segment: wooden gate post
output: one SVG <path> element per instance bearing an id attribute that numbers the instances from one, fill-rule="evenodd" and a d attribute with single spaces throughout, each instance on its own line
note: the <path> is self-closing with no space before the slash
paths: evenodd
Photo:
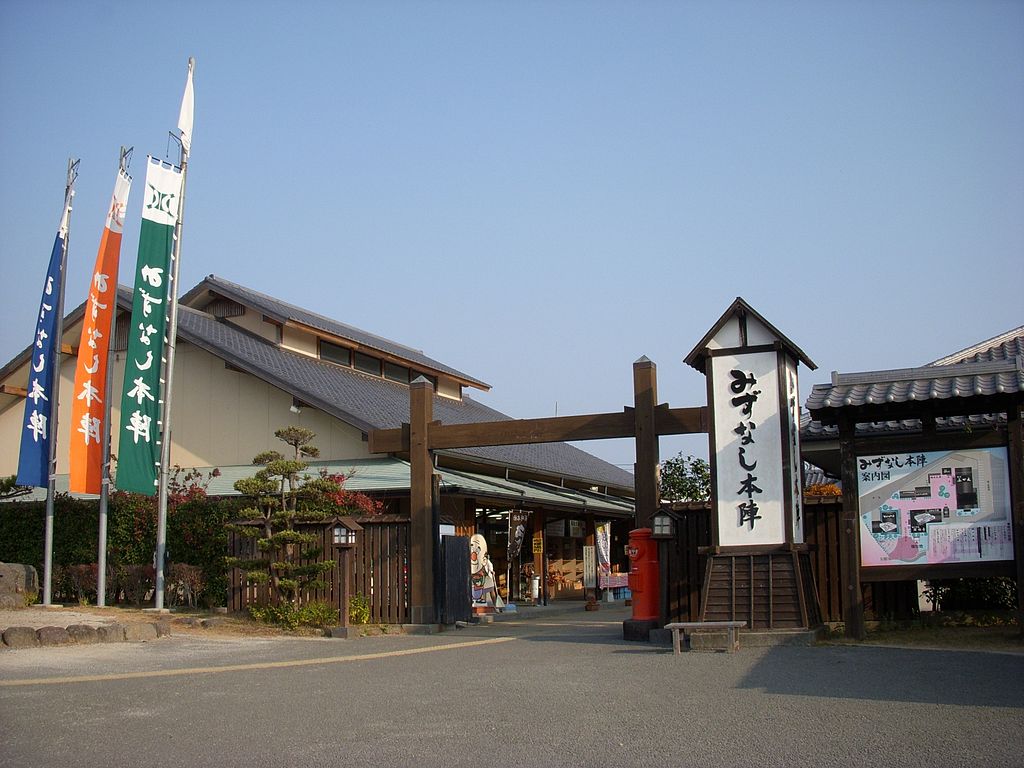
<path id="1" fill-rule="evenodd" d="M 1007 411 L 1008 423 L 1008 453 L 1010 472 L 1011 528 L 1013 532 L 1016 574 L 1018 624 L 1021 636 L 1024 637 L 1024 468 L 1024 417 L 1021 406 L 1016 405 Z"/>
<path id="2" fill-rule="evenodd" d="M 862 587 L 860 581 L 859 508 L 856 461 L 854 442 L 856 424 L 844 416 L 839 422 L 839 434 L 843 507 L 839 533 L 841 586 L 841 603 L 846 637 L 863 641 L 866 633 Z"/>
<path id="3" fill-rule="evenodd" d="M 635 491 L 635 516 L 637 528 L 649 527 L 659 504 L 658 491 L 658 479 L 659 447 L 655 419 L 655 410 L 657 406 L 657 365 L 645 356 L 633 363 L 636 459 L 634 475 Z"/>
<path id="4" fill-rule="evenodd" d="M 410 386 L 410 424 L 409 437 L 410 459 L 410 547 L 409 569 L 411 579 L 410 618 L 413 624 L 432 624 L 437 622 L 434 589 L 434 553 L 436 533 L 433 522 L 433 467 L 428 434 L 433 415 L 433 386 L 425 377 L 418 377 Z"/>

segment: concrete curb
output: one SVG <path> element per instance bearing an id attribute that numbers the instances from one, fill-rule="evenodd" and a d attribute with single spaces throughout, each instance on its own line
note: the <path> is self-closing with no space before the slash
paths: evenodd
<path id="1" fill-rule="evenodd" d="M 772 630 L 762 631 L 740 630 L 737 635 L 740 649 L 747 647 L 812 646 L 822 639 L 824 631 L 820 628 L 808 630 Z M 726 631 L 696 630 L 690 634 L 690 650 L 727 650 L 727 635 Z M 650 630 L 650 640 L 651 644 L 671 646 L 672 642 L 670 630 L 659 628 Z"/>

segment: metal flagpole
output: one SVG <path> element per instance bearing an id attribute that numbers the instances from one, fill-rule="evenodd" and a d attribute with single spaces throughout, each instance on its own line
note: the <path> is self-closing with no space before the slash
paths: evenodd
<path id="1" fill-rule="evenodd" d="M 161 411 L 161 446 L 158 491 L 158 506 L 154 608 L 161 611 L 164 607 L 165 572 L 168 477 L 171 440 L 171 402 L 177 326 L 178 300 L 178 283 L 188 157 L 191 140 L 191 102 L 188 106 L 188 123 L 187 130 L 182 127 L 185 110 L 184 100 L 179 118 L 180 144 L 181 191 L 172 252 L 172 272 L 168 293 L 170 305 L 169 309 L 166 357 L 164 372 L 163 401 Z M 190 56 L 188 64 L 189 75 L 186 87 L 185 100 L 191 101 L 192 78 L 194 70 L 194 58 Z"/>
<path id="2" fill-rule="evenodd" d="M 107 520 L 110 480 L 110 454 L 111 432 L 110 428 L 114 353 L 111 337 L 108 342 L 105 393 L 106 398 L 102 437 L 103 453 L 101 471 L 101 490 L 99 510 L 98 554 L 97 581 L 97 606 L 105 607 L 107 536 Z M 119 171 L 127 175 L 128 166 L 133 149 L 122 146 L 120 150 Z M 115 275 L 115 308 L 111 315 L 111 323 L 108 334 L 112 337 L 116 327 L 116 310 L 117 292 Z"/>
<path id="3" fill-rule="evenodd" d="M 61 353 L 63 326 L 63 310 L 65 290 L 67 257 L 70 235 L 70 219 L 72 207 L 73 186 L 78 174 L 79 159 L 69 159 L 65 195 L 65 208 L 62 225 L 65 230 L 62 247 L 60 278 L 56 306 L 56 326 L 54 354 L 53 358 L 54 376 L 51 397 L 52 406 L 49 424 L 49 474 L 47 490 L 44 544 L 44 568 L 43 605 L 51 606 L 54 503 L 56 476 L 56 449 L 58 425 Z"/>

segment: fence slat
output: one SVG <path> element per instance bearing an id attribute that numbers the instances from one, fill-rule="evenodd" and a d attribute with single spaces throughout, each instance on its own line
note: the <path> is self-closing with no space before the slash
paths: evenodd
<path id="1" fill-rule="evenodd" d="M 705 558 L 699 554 L 699 548 L 709 546 L 712 538 L 710 505 L 672 510 L 676 520 L 674 541 L 660 541 L 662 603 L 669 621 L 686 621 L 699 620 L 702 609 L 703 586 L 706 575 Z M 806 499 L 804 506 L 806 543 L 810 545 L 807 563 L 806 578 L 813 578 L 818 601 L 818 613 L 822 621 L 842 621 L 841 597 L 842 585 L 839 554 L 842 504 Z M 866 603 L 873 614 L 882 617 L 907 618 L 917 611 L 916 585 L 913 581 L 891 582 L 875 582 L 863 585 Z M 750 597 L 745 592 L 743 598 L 749 601 Z M 735 600 L 735 596 L 721 596 Z"/>

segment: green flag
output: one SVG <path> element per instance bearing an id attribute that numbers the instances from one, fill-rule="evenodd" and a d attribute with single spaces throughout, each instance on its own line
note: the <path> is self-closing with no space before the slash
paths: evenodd
<path id="1" fill-rule="evenodd" d="M 182 177 L 180 171 L 150 157 L 147 168 L 141 228 L 134 286 L 134 295 L 125 366 L 116 479 L 116 488 L 152 495 L 156 492 L 160 457 L 163 364 L 170 290 L 171 262 L 175 228 L 180 210 Z"/>

